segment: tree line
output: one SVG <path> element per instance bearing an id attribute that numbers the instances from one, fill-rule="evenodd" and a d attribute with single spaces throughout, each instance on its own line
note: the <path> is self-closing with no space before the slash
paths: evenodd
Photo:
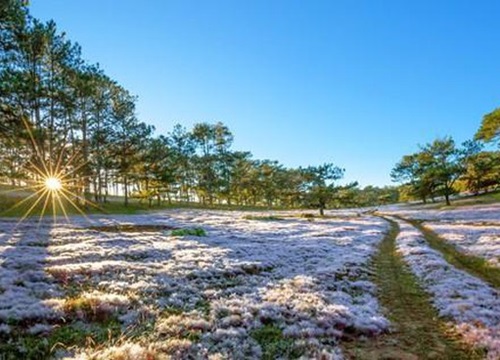
<path id="1" fill-rule="evenodd" d="M 484 116 L 480 126 L 473 138 L 458 146 L 451 137 L 447 137 L 435 140 L 431 143 L 419 147 L 419 151 L 402 157 L 393 169 L 391 175 L 394 181 L 401 183 L 400 194 L 402 200 L 408 200 L 419 199 L 425 203 L 429 200 L 434 200 L 438 197 L 444 197 L 446 204 L 450 205 L 450 197 L 455 194 L 466 191 L 475 194 L 484 193 L 497 188 L 500 184 L 500 150 L 485 150 L 486 145 L 500 141 L 500 107 Z"/>
<path id="2" fill-rule="evenodd" d="M 42 22 L 32 17 L 23 1 L 7 0 L 0 4 L 0 177 L 15 186 L 29 184 L 49 175 L 57 175 L 64 178 L 65 184 L 83 204 L 90 202 L 104 203 L 113 195 L 122 195 L 126 206 L 132 196 L 147 201 L 151 205 L 166 202 L 199 202 L 205 204 L 227 204 L 275 207 L 318 207 L 322 213 L 325 207 L 361 206 L 398 200 L 393 188 L 368 187 L 361 190 L 356 183 L 340 186 L 336 182 L 343 177 L 344 170 L 332 164 L 294 168 L 287 168 L 277 161 L 254 159 L 250 152 L 232 150 L 233 134 L 224 123 L 211 123 L 201 122 L 188 129 L 177 123 L 169 134 L 155 135 L 154 127 L 138 119 L 136 112 L 136 97 L 108 75 L 97 65 L 83 60 L 81 47 L 58 30 L 54 21 Z"/>

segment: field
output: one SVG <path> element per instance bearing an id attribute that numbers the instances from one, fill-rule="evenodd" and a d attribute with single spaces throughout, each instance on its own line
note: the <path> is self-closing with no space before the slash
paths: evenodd
<path id="1" fill-rule="evenodd" d="M 104 359 L 250 359 L 301 358 L 338 359 L 347 358 L 462 359 L 500 359 L 500 303 L 498 266 L 500 223 L 500 206 L 482 205 L 445 211 L 408 208 L 385 208 L 376 213 L 355 211 L 331 211 L 323 218 L 292 212 L 248 212 L 205 210 L 169 210 L 139 215 L 91 215 L 87 218 L 73 216 L 69 224 L 61 217 L 55 225 L 51 219 L 31 219 L 18 224 L 15 218 L 0 220 L 0 354 L 7 359 L 29 358 Z"/>

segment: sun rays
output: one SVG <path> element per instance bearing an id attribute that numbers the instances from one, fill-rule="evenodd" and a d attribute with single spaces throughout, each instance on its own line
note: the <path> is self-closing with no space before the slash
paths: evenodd
<path id="1" fill-rule="evenodd" d="M 49 148 L 44 151 L 44 144 L 36 139 L 28 121 L 24 120 L 28 143 L 33 147 L 35 156 L 26 160 L 25 169 L 28 174 L 27 178 L 22 180 L 23 185 L 2 191 L 2 195 L 18 200 L 0 215 L 19 214 L 18 224 L 31 216 L 39 215 L 39 224 L 46 215 L 51 215 L 55 223 L 61 215 L 69 223 L 69 215 L 76 212 L 89 220 L 85 211 L 89 206 L 98 209 L 103 210 L 84 195 L 86 191 L 85 182 L 89 177 L 82 174 L 81 169 L 87 164 L 82 159 L 81 152 L 68 153 L 67 147 L 62 144 L 55 149 Z"/>

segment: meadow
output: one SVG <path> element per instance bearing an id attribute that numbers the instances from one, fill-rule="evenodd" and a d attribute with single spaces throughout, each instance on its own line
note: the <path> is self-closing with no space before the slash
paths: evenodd
<path id="1" fill-rule="evenodd" d="M 481 270 L 497 269 L 500 223 L 498 205 L 479 205 L 446 211 L 388 207 L 377 212 L 356 210 L 330 211 L 323 217 L 297 211 L 249 212 L 214 210 L 174 209 L 133 215 L 106 215 L 72 216 L 69 220 L 33 217 L 19 223 L 17 218 L 3 218 L 0 223 L 0 352 L 5 358 L 112 359 L 226 359 L 320 358 L 324 359 L 401 357 L 408 358 L 498 358 L 500 354 L 500 296 L 497 281 L 481 277 Z M 482 263 L 462 262 L 457 266 L 447 260 L 448 250 L 437 250 L 422 226 L 433 232 L 438 241 L 449 245 L 462 256 L 482 259 Z"/>

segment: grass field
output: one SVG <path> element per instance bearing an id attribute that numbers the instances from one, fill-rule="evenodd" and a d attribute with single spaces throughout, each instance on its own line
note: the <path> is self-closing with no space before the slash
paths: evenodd
<path id="1" fill-rule="evenodd" d="M 268 211 L 252 212 L 166 207 L 151 209 L 134 201 L 126 208 L 119 202 L 112 201 L 101 211 L 88 211 L 88 217 L 73 216 L 68 223 L 61 217 L 29 218 L 20 223 L 21 206 L 0 220 L 0 355 L 6 359 L 66 358 L 71 359 L 227 359 L 323 358 L 332 359 L 494 359 L 500 358 L 500 301 L 498 268 L 495 261 L 500 244 L 500 206 L 496 204 L 467 206 L 445 209 L 390 206 L 374 214 L 357 210 L 330 211 L 322 218 L 308 211 Z M 25 195 L 14 191 L 4 198 L 11 202 Z"/>

